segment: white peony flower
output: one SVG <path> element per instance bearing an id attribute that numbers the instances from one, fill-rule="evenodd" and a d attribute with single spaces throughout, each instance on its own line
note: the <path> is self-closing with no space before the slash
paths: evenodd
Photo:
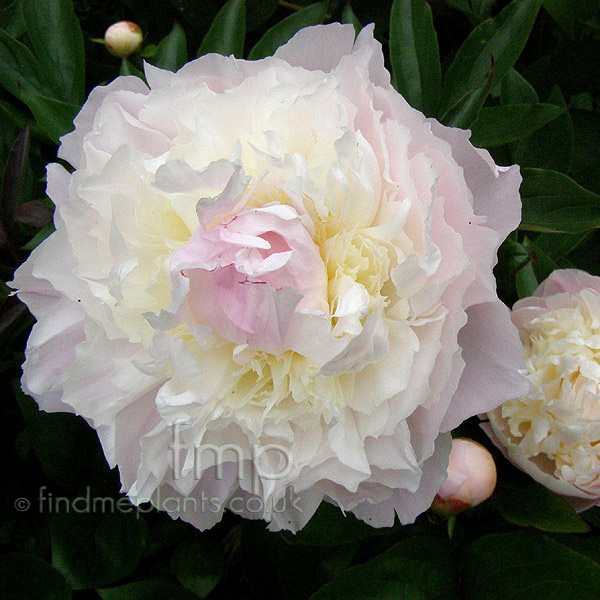
<path id="1" fill-rule="evenodd" d="M 381 50 L 368 26 L 354 41 L 354 27 L 334 24 L 302 30 L 272 57 L 254 63 L 211 54 L 189 63 L 176 74 L 146 65 L 148 86 L 136 77 L 122 77 L 92 93 L 75 121 L 76 130 L 63 138 L 58 156 L 73 165 L 73 174 L 57 164 L 48 166 L 48 193 L 56 205 L 56 231 L 18 271 L 13 284 L 38 320 L 29 340 L 22 387 L 47 411 L 75 411 L 96 428 L 109 463 L 120 468 L 123 489 L 134 502 L 149 501 L 204 530 L 219 521 L 225 508 L 270 522 L 271 529 L 298 530 L 324 499 L 376 526 L 411 522 L 428 507 L 445 477 L 450 445 L 449 431 L 466 418 L 526 392 L 518 337 L 505 306 L 497 298 L 492 270 L 499 245 L 520 220 L 519 168 L 497 168 L 487 152 L 471 147 L 468 132 L 448 128 L 412 109 L 391 86 Z"/>
<path id="2" fill-rule="evenodd" d="M 534 296 L 519 301 L 514 305 L 512 318 L 521 333 L 531 391 L 527 395 L 507 402 L 489 414 L 490 422 L 486 430 L 510 460 L 540 483 L 565 497 L 578 509 L 586 508 L 600 501 L 600 279 L 578 270 L 556 270 L 536 291 Z"/>

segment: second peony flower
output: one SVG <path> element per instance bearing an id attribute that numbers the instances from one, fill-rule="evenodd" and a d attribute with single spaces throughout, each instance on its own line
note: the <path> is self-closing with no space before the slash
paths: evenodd
<path id="1" fill-rule="evenodd" d="M 270 522 L 270 529 L 301 529 L 324 500 L 377 527 L 410 522 L 429 507 L 446 474 L 452 429 L 467 418 L 527 393 L 519 338 L 506 307 L 498 300 L 492 271 L 498 246 L 520 221 L 519 169 L 497 167 L 487 152 L 472 147 L 467 131 L 448 128 L 412 109 L 392 87 L 372 27 L 365 28 L 355 41 L 354 27 L 334 24 L 302 30 L 272 58 L 251 62 L 209 54 L 173 73 L 146 65 L 147 84 L 135 77 L 123 77 L 93 91 L 77 118 L 75 131 L 62 138 L 59 157 L 72 165 L 72 173 L 56 163 L 48 166 L 48 194 L 56 205 L 56 231 L 17 272 L 13 285 L 38 320 L 29 340 L 22 387 L 46 411 L 75 411 L 97 430 L 108 462 L 119 467 L 123 489 L 135 503 L 148 501 L 204 530 L 220 520 L 225 509 Z"/>
<path id="2" fill-rule="evenodd" d="M 553 272 L 538 288 L 532 297 L 522 299 L 513 306 L 512 318 L 521 333 L 531 391 L 525 396 L 509 401 L 489 414 L 489 423 L 482 425 L 489 436 L 513 463 L 549 489 L 561 495 L 580 511 L 600 503 L 600 278 L 576 269 L 561 269 Z"/>

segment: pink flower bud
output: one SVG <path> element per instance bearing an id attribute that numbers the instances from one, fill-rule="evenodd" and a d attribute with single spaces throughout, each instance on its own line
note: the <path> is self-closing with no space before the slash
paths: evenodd
<path id="1" fill-rule="evenodd" d="M 468 439 L 457 438 L 452 441 L 452 447 L 449 459 L 447 478 L 436 495 L 431 508 L 435 513 L 446 516 L 459 513 L 480 503 L 490 497 L 494 490 L 497 478 L 495 463 L 489 451 L 478 443 Z"/>
<path id="2" fill-rule="evenodd" d="M 112 25 L 106 30 L 104 38 L 107 49 L 115 56 L 123 58 L 128 56 L 138 51 L 141 46 L 143 39 L 141 30 L 137 24 L 129 21 L 121 21 Z"/>

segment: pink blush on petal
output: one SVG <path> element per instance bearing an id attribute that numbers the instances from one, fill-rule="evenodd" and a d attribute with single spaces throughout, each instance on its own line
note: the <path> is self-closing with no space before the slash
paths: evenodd
<path id="1" fill-rule="evenodd" d="M 211 327 L 214 333 L 235 344 L 247 344 L 251 349 L 277 353 L 286 349 L 286 335 L 293 315 L 298 307 L 327 311 L 327 275 L 319 250 L 293 209 L 286 218 L 261 209 L 246 211 L 208 231 L 199 229 L 187 245 L 176 253 L 171 264 L 172 270 L 179 270 L 189 281 L 189 290 L 186 301 L 187 307 L 197 324 Z"/>

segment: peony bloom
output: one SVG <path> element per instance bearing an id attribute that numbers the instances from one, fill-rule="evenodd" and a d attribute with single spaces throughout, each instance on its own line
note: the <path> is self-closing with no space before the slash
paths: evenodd
<path id="1" fill-rule="evenodd" d="M 491 496 L 496 486 L 497 476 L 495 464 L 492 456 L 486 448 L 472 440 L 460 438 L 452 439 L 452 446 L 450 454 L 446 480 L 442 485 L 435 497 L 431 509 L 441 515 L 457 514 L 479 504 Z"/>
<path id="2" fill-rule="evenodd" d="M 582 510 L 600 502 L 600 278 L 574 269 L 556 271 L 538 287 L 533 296 L 519 301 L 513 307 L 512 320 L 520 331 L 531 389 L 527 395 L 507 402 L 488 414 L 490 421 L 484 427 L 492 439 L 513 463 L 551 490 L 562 495 L 578 509 Z"/>
<path id="3" fill-rule="evenodd" d="M 104 38 L 106 46 L 110 53 L 115 56 L 124 58 L 138 51 L 142 45 L 143 39 L 142 31 L 138 25 L 129 21 L 120 21 L 112 25 L 106 30 Z"/>
<path id="4" fill-rule="evenodd" d="M 97 430 L 109 463 L 120 468 L 123 489 L 135 503 L 147 500 L 204 530 L 220 520 L 224 508 L 270 522 L 271 529 L 298 530 L 325 499 L 377 527 L 411 521 L 428 508 L 446 475 L 451 429 L 465 419 L 526 392 L 519 341 L 506 307 L 497 298 L 492 270 L 499 245 L 520 220 L 519 168 L 497 168 L 487 152 L 471 147 L 467 131 L 448 128 L 412 109 L 391 86 L 381 50 L 368 26 L 355 40 L 353 27 L 335 24 L 302 30 L 273 56 L 253 63 L 212 54 L 193 61 L 174 74 L 146 64 L 147 85 L 136 77 L 122 77 L 92 93 L 75 121 L 76 130 L 63 138 L 58 156 L 73 165 L 73 174 L 56 163 L 48 166 L 48 193 L 56 205 L 56 231 L 21 267 L 12 283 L 38 320 L 28 343 L 23 385 L 45 411 L 76 411 Z"/>

